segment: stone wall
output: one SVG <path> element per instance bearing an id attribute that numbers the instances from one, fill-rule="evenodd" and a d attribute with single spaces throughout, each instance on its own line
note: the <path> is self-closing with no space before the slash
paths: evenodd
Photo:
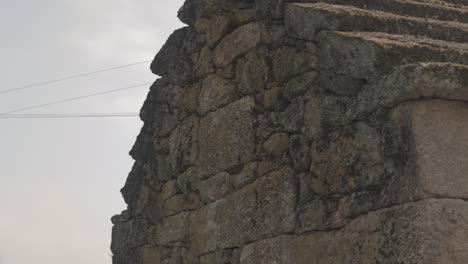
<path id="1" fill-rule="evenodd" d="M 112 246 L 113 264 L 266 264 L 355 263 L 468 264 L 468 65 L 468 7 L 465 0 L 329 0 L 323 1 L 239 0 L 187 0 L 179 12 L 179 18 L 189 26 L 174 32 L 152 63 L 151 70 L 161 77 L 152 86 L 141 112 L 144 125 L 131 152 L 135 164 L 122 191 L 129 209 L 112 218 L 114 224 Z"/>

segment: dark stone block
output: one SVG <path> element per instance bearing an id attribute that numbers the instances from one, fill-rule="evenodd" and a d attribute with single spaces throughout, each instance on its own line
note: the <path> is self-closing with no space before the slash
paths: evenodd
<path id="1" fill-rule="evenodd" d="M 192 25 L 194 24 L 196 19 L 195 4 L 195 0 L 186 0 L 184 4 L 179 10 L 177 15 L 180 21 L 188 25 Z"/>
<path id="2" fill-rule="evenodd" d="M 176 63 L 182 52 L 182 48 L 184 44 L 184 40 L 187 35 L 188 31 L 187 27 L 176 30 L 169 38 L 162 48 L 155 57 L 152 63 L 150 68 L 153 73 L 161 76 L 168 74 L 169 70 L 171 64 Z"/>
<path id="3" fill-rule="evenodd" d="M 257 18 L 262 19 L 272 20 L 281 19 L 283 16 L 283 0 L 255 0 L 256 10 L 256 14 Z"/>

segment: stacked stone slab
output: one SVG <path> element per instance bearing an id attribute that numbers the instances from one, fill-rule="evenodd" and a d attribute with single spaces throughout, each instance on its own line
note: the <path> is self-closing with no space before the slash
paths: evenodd
<path id="1" fill-rule="evenodd" d="M 135 163 L 122 192 L 129 209 L 112 218 L 114 224 L 112 246 L 114 264 L 267 264 L 353 263 L 468 264 L 468 7 L 465 0 L 340 0 L 315 1 L 247 0 L 187 0 L 179 12 L 179 18 L 189 26 L 174 32 L 152 63 L 151 70 L 162 77 L 152 85 L 141 112 L 144 125 L 131 153 Z"/>

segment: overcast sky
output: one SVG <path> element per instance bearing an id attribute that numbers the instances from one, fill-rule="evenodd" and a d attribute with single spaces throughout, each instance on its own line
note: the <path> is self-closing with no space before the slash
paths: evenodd
<path id="1" fill-rule="evenodd" d="M 126 208 L 119 192 L 133 163 L 128 154 L 142 125 L 141 121 L 134 117 L 98 119 L 0 119 L 0 264 L 110 264 L 111 217 Z M 0 91 L 61 77 L 152 59 L 173 30 L 182 26 L 175 16 L 183 0 L 9 0 L 0 0 L 0 59 Z M 152 81 L 157 77 L 149 72 L 149 63 L 93 76 L 0 95 L 0 113 L 15 109 Z M 21 112 L 38 114 L 51 113 L 57 114 L 80 113 L 138 112 L 150 87 L 146 86 L 118 93 Z"/>

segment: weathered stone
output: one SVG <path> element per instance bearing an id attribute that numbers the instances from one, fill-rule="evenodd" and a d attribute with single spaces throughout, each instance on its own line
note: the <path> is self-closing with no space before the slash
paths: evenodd
<path id="1" fill-rule="evenodd" d="M 284 45 L 287 41 L 286 31 L 284 26 L 279 24 L 264 24 L 265 28 L 262 32 L 262 44 L 265 44 L 272 48 L 276 48 Z"/>
<path id="2" fill-rule="evenodd" d="M 359 31 L 364 32 L 374 31 L 403 35 L 425 36 L 430 38 L 454 42 L 466 43 L 468 39 L 468 31 L 466 27 L 451 21 L 442 21 L 402 16 L 390 13 L 376 11 L 357 8 L 347 5 L 333 5 L 325 3 L 309 3 L 305 4 L 297 3 L 286 4 L 285 19 L 285 23 L 291 34 L 301 39 L 315 40 L 318 32 L 325 29 L 336 31 L 351 32 Z M 374 30 L 377 26 L 378 30 Z"/>
<path id="3" fill-rule="evenodd" d="M 200 153 L 198 166 L 201 170 L 201 173 L 207 175 L 216 173 L 251 160 L 254 156 L 255 119 L 253 115 L 253 109 L 255 105 L 253 98 L 249 97 L 244 98 L 225 107 L 209 114 L 200 121 L 200 142 L 199 149 Z"/>
<path id="4" fill-rule="evenodd" d="M 284 88 L 281 92 L 283 96 L 289 100 L 290 100 L 300 95 L 303 95 L 306 91 L 310 90 L 314 90 L 316 81 L 318 74 L 316 71 L 311 71 L 306 73 L 305 73 L 291 80 L 285 84 Z"/>
<path id="5" fill-rule="evenodd" d="M 269 76 L 269 69 L 265 55 L 267 51 L 263 49 L 255 49 L 247 54 L 244 59 L 242 59 L 238 62 L 236 75 L 236 79 L 239 84 L 240 91 L 244 94 L 252 94 L 260 91 L 264 88 Z"/>
<path id="6" fill-rule="evenodd" d="M 333 263 L 412 263 L 464 263 L 468 258 L 466 244 L 460 242 L 468 235 L 468 231 L 463 224 L 468 221 L 468 207 L 465 201 L 457 200 L 429 200 L 395 207 L 383 210 L 358 218 L 340 231 L 326 232 L 317 232 L 306 235 L 291 236 L 280 236 L 260 241 L 244 247 L 241 253 L 241 263 L 295 263 L 299 264 L 314 263 L 324 264 Z"/>
<path id="7" fill-rule="evenodd" d="M 171 134 L 169 138 L 169 153 L 168 157 L 171 165 L 171 171 L 177 174 L 181 173 L 194 164 L 198 154 L 198 135 L 199 119 L 187 119 L 182 122 Z"/>
<path id="8" fill-rule="evenodd" d="M 164 219 L 163 223 L 158 224 L 155 231 L 154 237 L 154 241 L 159 245 L 166 246 L 172 243 L 184 241 L 188 241 L 188 227 L 190 219 L 190 213 L 181 213 L 177 215 L 171 216 Z"/>
<path id="9" fill-rule="evenodd" d="M 183 29 L 176 30 L 169 38 L 166 43 L 156 56 L 154 60 L 151 65 L 151 69 L 153 73 L 161 76 L 167 74 L 172 63 L 176 63 L 175 59 L 176 59 L 180 56 L 184 38 L 186 37 L 188 32 L 188 28 L 181 28 Z"/>
<path id="10" fill-rule="evenodd" d="M 145 245 L 147 246 L 143 246 L 140 250 L 140 263 L 145 264 L 161 264 L 161 251 L 159 248 L 149 245 Z"/>
<path id="11" fill-rule="evenodd" d="M 148 125 L 143 125 L 139 135 L 138 136 L 135 143 L 132 148 L 129 154 L 136 160 L 143 160 L 148 154 L 150 150 L 151 145 L 150 143 L 152 138 L 151 134 L 155 131 Z"/>
<path id="12" fill-rule="evenodd" d="M 204 204 L 196 193 L 190 193 L 186 194 L 182 194 L 174 196 L 168 199 L 163 202 L 163 207 L 161 213 L 165 216 L 169 216 L 181 213 L 182 212 L 194 210 L 199 208 L 203 206 Z"/>
<path id="13" fill-rule="evenodd" d="M 284 126 L 284 128 L 288 131 L 292 132 L 296 132 L 300 130 L 304 125 L 304 102 L 302 98 L 295 98 L 297 99 L 293 99 L 291 103 L 287 109 L 283 112 L 279 114 L 278 119 L 279 123 Z"/>
<path id="14" fill-rule="evenodd" d="M 246 264 L 269 263 L 297 263 L 295 262 L 291 262 L 293 259 L 289 252 L 284 249 L 288 248 L 292 240 L 291 237 L 282 235 L 275 238 L 271 239 L 264 240 L 250 244 L 243 248 L 241 252 L 240 260 L 240 264 Z"/>
<path id="15" fill-rule="evenodd" d="M 325 95 L 326 96 L 314 96 L 305 104 L 304 111 L 305 135 L 310 139 L 323 137 L 326 133 L 348 124 L 350 121 L 346 114 L 347 108 L 352 102 L 351 98 Z"/>
<path id="16" fill-rule="evenodd" d="M 204 47 L 200 52 L 200 53 L 196 62 L 194 66 L 195 75 L 198 77 L 204 77 L 210 74 L 215 72 L 214 65 L 212 61 L 212 53 L 209 47 Z"/>
<path id="17" fill-rule="evenodd" d="M 335 74 L 337 73 L 324 71 L 320 73 L 318 80 L 318 85 L 320 88 L 338 95 L 345 96 L 350 96 L 354 95 L 359 92 L 365 83 L 364 81 L 340 75 Z"/>
<path id="18" fill-rule="evenodd" d="M 400 129 L 407 134 L 402 143 L 411 146 L 401 158 L 407 158 L 406 163 L 401 164 L 405 169 L 405 175 L 399 175 L 394 188 L 399 191 L 393 195 L 401 199 L 406 199 L 428 197 L 439 197 L 468 198 L 468 181 L 466 175 L 466 158 L 468 151 L 468 140 L 464 132 L 468 125 L 465 117 L 468 112 L 468 108 L 465 103 L 439 100 L 426 100 L 419 102 L 402 104 L 392 112 L 391 117 L 395 123 L 404 124 Z M 410 188 L 404 187 L 409 184 Z"/>
<path id="19" fill-rule="evenodd" d="M 198 102 L 197 100 L 193 100 L 193 98 L 197 98 L 199 96 L 201 88 L 201 84 L 199 83 L 195 83 L 185 89 L 183 95 L 182 94 L 181 104 L 184 106 L 183 109 L 186 115 L 188 116 L 197 112 L 199 107 Z"/>
<path id="20" fill-rule="evenodd" d="M 468 169 L 467 159 L 468 155 L 468 134 L 465 132 L 468 127 L 468 107 L 466 103 L 462 102 L 435 101 L 424 103 L 420 103 L 413 107 L 412 123 L 416 150 L 416 161 L 418 165 L 421 188 L 427 193 L 437 196 L 468 199 L 468 177 L 465 176 Z"/>
<path id="21" fill-rule="evenodd" d="M 373 10 L 377 10 L 400 15 L 412 17 L 419 17 L 429 19 L 433 19 L 445 21 L 457 21 L 467 23 L 466 13 L 461 10 L 463 8 L 456 8 L 456 1 L 459 5 L 464 0 L 444 1 L 439 1 L 427 0 L 411 2 L 403 2 L 396 0 L 392 0 L 385 2 L 376 1 L 370 2 L 363 2 L 359 0 L 330 0 L 332 1 L 325 1 L 332 4 L 347 5 Z M 309 2 L 308 0 L 300 2 Z M 462 5 L 457 6 L 461 7 Z"/>
<path id="22" fill-rule="evenodd" d="M 299 203 L 302 204 L 308 201 L 314 197 L 316 193 L 314 191 L 312 187 L 313 183 L 313 178 L 311 174 L 306 172 L 302 172 L 296 175 L 297 180 L 298 178 L 299 190 Z"/>
<path id="23" fill-rule="evenodd" d="M 437 98 L 449 100 L 464 101 L 468 101 L 468 66 L 454 64 L 452 63 L 417 63 L 396 68 L 388 75 L 371 85 L 366 86 L 358 95 L 356 99 L 346 113 L 351 119 L 361 118 L 377 110 L 382 107 L 393 107 L 404 101 L 417 100 L 421 98 Z"/>
<path id="24" fill-rule="evenodd" d="M 244 167 L 238 174 L 232 175 L 231 176 L 231 182 L 232 184 L 235 189 L 239 189 L 253 182 L 259 177 L 258 173 L 258 169 L 259 165 L 257 162 L 250 162 L 252 163 L 247 163 Z"/>
<path id="25" fill-rule="evenodd" d="M 199 103 L 200 107 L 200 113 L 203 115 L 218 108 L 226 105 L 231 102 L 236 98 L 236 94 L 237 88 L 232 82 L 221 77 L 219 75 L 213 74 L 204 79 L 200 95 Z"/>
<path id="26" fill-rule="evenodd" d="M 397 204 L 395 200 L 389 202 L 386 196 L 385 191 L 377 189 L 372 190 L 356 192 L 346 196 L 339 200 L 336 207 L 332 211 L 332 217 L 335 222 L 341 223 L 345 223 L 352 219 L 378 209 L 388 207 L 390 203 L 390 205 Z"/>
<path id="27" fill-rule="evenodd" d="M 195 187 L 199 192 L 201 199 L 205 202 L 212 202 L 223 198 L 230 192 L 234 189 L 230 181 L 230 174 L 223 172 L 215 175 L 206 180 L 195 183 Z"/>
<path id="28" fill-rule="evenodd" d="M 453 200 L 429 200 L 400 206 L 370 214 L 358 219 L 346 228 L 343 235 L 348 237 L 350 241 L 359 241 L 364 249 L 361 254 L 355 253 L 354 263 L 371 263 L 378 260 L 384 263 L 404 262 L 411 263 L 462 263 L 468 260 L 466 244 L 460 243 L 467 234 L 466 226 L 462 225 L 468 221 L 468 214 L 466 202 Z M 360 230 L 365 230 L 366 236 L 360 239 L 356 234 Z M 392 248 L 387 247 L 391 244 Z"/>
<path id="29" fill-rule="evenodd" d="M 273 236 L 278 234 L 290 232 L 294 229 L 296 220 L 295 211 L 297 197 L 295 180 L 292 170 L 285 168 L 271 173 L 267 176 L 259 179 L 252 185 L 255 189 L 256 199 L 257 205 L 256 210 L 254 235 L 262 237 L 267 236 Z"/>
<path id="30" fill-rule="evenodd" d="M 179 120 L 187 116 L 189 112 L 193 111 L 193 103 L 185 104 L 187 97 L 185 97 L 192 92 L 196 93 L 196 89 L 195 91 L 191 89 L 185 90 L 180 85 L 167 85 L 154 91 L 154 108 L 155 116 L 153 122 L 159 123 L 157 127 L 152 129 L 154 133 L 153 137 L 167 137 L 174 129 L 178 124 Z"/>
<path id="31" fill-rule="evenodd" d="M 134 204 L 135 205 L 128 209 L 131 209 L 132 213 L 140 215 L 141 214 L 142 214 L 145 209 L 147 205 L 150 201 L 150 197 L 155 194 L 151 193 L 151 188 L 146 184 L 142 184 L 139 190 L 138 191 L 137 198 L 134 203 Z"/>
<path id="32" fill-rule="evenodd" d="M 467 141 L 468 89 L 468 30 L 464 0 L 372 1 L 352 0 L 298 1 L 270 0 L 187 0 L 178 16 L 190 26 L 174 33 L 152 63 L 152 71 L 163 76 L 152 85 L 140 115 L 144 125 L 130 153 L 136 162 L 122 191 L 128 209 L 111 219 L 114 225 L 112 248 L 114 264 L 170 264 L 275 263 L 426 264 L 467 264 L 468 185 L 466 174 Z"/>
<path id="33" fill-rule="evenodd" d="M 195 1 L 195 8 L 194 10 L 196 14 L 196 17 L 199 19 L 203 17 L 210 17 L 220 12 L 221 4 L 222 6 L 223 2 L 227 2 L 228 1 L 220 0 L 197 0 L 199 1 Z"/>
<path id="34" fill-rule="evenodd" d="M 332 133 L 323 142 L 319 141 L 314 141 L 311 149 L 312 163 L 311 170 L 329 189 L 330 193 L 348 193 L 357 189 L 373 187 L 381 182 L 383 175 L 383 169 L 381 165 L 383 159 L 380 144 L 380 137 L 375 129 L 362 122 L 358 122 L 343 131 Z"/>
<path id="35" fill-rule="evenodd" d="M 184 24 L 190 25 L 194 24 L 194 23 L 196 19 L 195 6 L 195 0 L 186 0 L 183 5 L 179 10 L 177 15 L 181 22 L 186 23 Z"/>
<path id="36" fill-rule="evenodd" d="M 165 182 L 172 180 L 175 177 L 176 173 L 171 169 L 174 168 L 170 165 L 172 164 L 170 157 L 166 154 L 165 153 L 163 154 L 156 154 L 155 157 L 155 161 L 154 159 L 156 169 L 155 170 L 156 177 L 158 181 Z"/>
<path id="37" fill-rule="evenodd" d="M 190 224 L 190 234 L 194 252 L 200 255 L 224 248 L 227 248 L 246 241 L 252 237 L 252 231 L 251 229 L 254 225 L 255 208 L 256 203 L 254 190 L 245 188 L 221 200 L 219 200 L 193 212 Z"/>
<path id="38" fill-rule="evenodd" d="M 150 122 L 154 120 L 155 114 L 155 108 L 154 104 L 156 98 L 155 98 L 157 91 L 163 87 L 168 85 L 168 81 L 167 78 L 158 78 L 150 87 L 147 97 L 144 102 L 139 115 L 142 121 L 146 122 Z"/>
<path id="39" fill-rule="evenodd" d="M 149 264 L 162 264 L 161 260 L 162 258 L 161 253 L 161 249 L 155 246 L 151 245 L 145 245 L 133 248 L 124 254 L 114 254 L 112 257 L 113 263 L 118 264 L 134 263 Z"/>
<path id="40" fill-rule="evenodd" d="M 209 26 L 206 33 L 207 45 L 212 46 L 218 42 L 227 32 L 231 23 L 230 20 L 225 17 L 221 16 L 214 16 L 210 21 Z"/>
<path id="41" fill-rule="evenodd" d="M 278 164 L 278 163 L 266 160 L 259 162 L 258 167 L 258 176 L 263 176 L 267 174 L 280 169 L 281 168 L 281 164 Z"/>
<path id="42" fill-rule="evenodd" d="M 144 219 L 132 219 L 127 221 L 119 223 L 113 227 L 112 232 L 112 238 L 111 249 L 113 253 L 121 253 L 129 251 L 132 248 L 136 248 L 140 246 L 148 244 L 150 235 L 148 231 L 150 227 L 149 223 Z"/>
<path id="43" fill-rule="evenodd" d="M 261 19 L 281 19 L 283 15 L 283 0 L 255 0 L 256 10 L 257 17 Z"/>
<path id="44" fill-rule="evenodd" d="M 178 189 L 184 194 L 189 194 L 193 192 L 194 191 L 193 187 L 194 183 L 198 180 L 199 177 L 198 172 L 195 167 L 190 167 L 185 171 L 177 177 L 176 181 Z"/>
<path id="45" fill-rule="evenodd" d="M 193 254 L 190 249 L 186 247 L 182 244 L 176 244 L 174 247 L 166 249 L 166 253 L 167 255 L 163 261 L 162 264 L 199 264 L 198 257 Z"/>
<path id="46" fill-rule="evenodd" d="M 234 23 L 238 25 L 243 25 L 254 21 L 255 19 L 255 10 L 251 8 L 247 8 L 249 9 L 243 9 L 235 10 L 235 11 L 232 18 Z"/>
<path id="47" fill-rule="evenodd" d="M 194 2 L 196 3 L 195 7 L 197 18 L 208 17 L 212 17 L 221 14 L 229 15 L 231 12 L 244 9 L 252 8 L 252 4 L 250 0 L 245 1 L 231 0 L 198 0 Z"/>
<path id="48" fill-rule="evenodd" d="M 276 156 L 276 157 L 280 157 L 284 151 L 285 152 L 289 147 L 289 136 L 285 133 L 279 133 L 277 134 L 273 134 L 263 145 L 264 149 L 268 152 Z"/>
<path id="49" fill-rule="evenodd" d="M 301 206 L 299 216 L 299 226 L 300 224 L 299 230 L 300 232 L 313 231 L 325 230 L 330 228 L 329 217 L 329 213 L 325 201 L 321 200 L 312 200 Z"/>
<path id="50" fill-rule="evenodd" d="M 315 66 L 316 62 L 316 54 L 312 54 L 307 52 L 297 50 L 293 47 L 284 46 L 277 49 L 273 56 L 273 73 L 277 81 L 281 82 L 286 81 L 292 77 L 296 76 L 300 74 L 308 71 Z"/>
<path id="51" fill-rule="evenodd" d="M 251 23 L 246 25 L 245 25 L 238 28 L 233 32 L 222 40 L 220 44 L 216 48 L 214 54 L 214 61 L 217 67 L 225 67 L 233 61 L 237 57 L 242 54 L 246 53 L 255 47 L 260 43 L 261 37 L 261 25 L 258 23 Z"/>
<path id="52" fill-rule="evenodd" d="M 188 59 L 190 57 L 189 63 L 190 62 L 192 63 L 189 65 L 187 70 L 189 70 L 193 69 L 193 64 L 195 63 L 196 59 L 196 53 L 197 53 L 205 46 L 206 42 L 206 35 L 200 34 L 199 34 L 192 29 L 194 28 L 190 28 L 190 33 L 187 40 L 185 42 L 184 49 Z M 186 83 L 183 85 L 187 85 L 191 83 Z"/>
<path id="53" fill-rule="evenodd" d="M 210 204 L 192 213 L 192 218 L 190 227 L 193 247 L 195 252 L 201 254 L 224 248 L 231 248 L 236 245 L 240 244 L 263 237 L 293 231 L 295 224 L 295 219 L 294 212 L 296 197 L 294 180 L 291 170 L 284 170 L 274 172 L 264 178 L 261 178 L 252 184 L 247 186 L 223 199 Z"/>
<path id="54" fill-rule="evenodd" d="M 315 97 L 305 103 L 304 110 L 304 122 L 306 135 L 310 138 L 319 138 L 323 132 L 321 120 L 322 122 L 322 101 L 320 97 Z"/>
<path id="55" fill-rule="evenodd" d="M 240 251 L 236 249 L 232 250 L 227 250 L 217 251 L 213 253 L 205 255 L 200 257 L 200 264 L 217 264 L 221 263 L 226 264 L 238 264 L 239 259 Z"/>
<path id="56" fill-rule="evenodd" d="M 166 183 L 162 186 L 162 189 L 159 195 L 160 199 L 165 200 L 177 194 L 178 192 L 177 183 L 176 185 L 176 180 L 173 180 Z"/>
<path id="57" fill-rule="evenodd" d="M 309 142 L 306 140 L 304 136 L 293 136 L 290 141 L 289 148 L 289 152 L 292 159 L 293 160 L 294 168 L 299 171 L 305 171 L 309 170 L 310 166 L 310 160 L 311 162 L 310 154 L 309 150 L 310 150 Z"/>
<path id="58" fill-rule="evenodd" d="M 468 47 L 442 41 L 423 39 L 411 37 L 403 37 L 376 32 L 368 33 L 357 33 L 326 31 L 322 31 L 319 35 L 320 41 L 319 56 L 322 67 L 332 70 L 336 73 L 341 74 L 348 75 L 354 78 L 372 81 L 377 81 L 384 74 L 391 72 L 395 67 L 412 63 L 437 61 L 440 62 L 451 62 L 468 64 L 468 57 L 466 53 Z"/>
<path id="59" fill-rule="evenodd" d="M 270 116 L 260 115 L 258 117 L 258 124 L 256 128 L 256 137 L 259 142 L 265 142 L 272 134 L 276 132 L 276 130 L 273 126 L 277 125 L 277 121 L 272 118 L 272 114 L 268 115 Z M 262 146 L 258 144 L 257 148 L 257 152 L 263 152 Z"/>
<path id="60" fill-rule="evenodd" d="M 264 91 L 263 96 L 263 105 L 266 109 L 271 110 L 275 110 L 279 108 L 280 92 L 280 87 L 275 86 L 275 87 L 272 88 L 268 90 Z"/>
<path id="61" fill-rule="evenodd" d="M 145 173 L 144 168 L 144 163 L 142 162 L 135 162 L 132 168 L 126 181 L 125 185 L 121 190 L 122 195 L 125 201 L 129 204 L 133 203 L 137 198 L 138 197 L 138 193 L 137 193 L 143 182 L 144 174 Z"/>
<path id="62" fill-rule="evenodd" d="M 198 20 L 195 25 L 195 29 L 198 33 L 206 35 L 206 42 L 207 46 L 212 48 L 222 37 L 226 35 L 230 26 L 231 22 L 229 19 L 223 16 L 215 16 L 208 19 L 203 18 Z"/>

